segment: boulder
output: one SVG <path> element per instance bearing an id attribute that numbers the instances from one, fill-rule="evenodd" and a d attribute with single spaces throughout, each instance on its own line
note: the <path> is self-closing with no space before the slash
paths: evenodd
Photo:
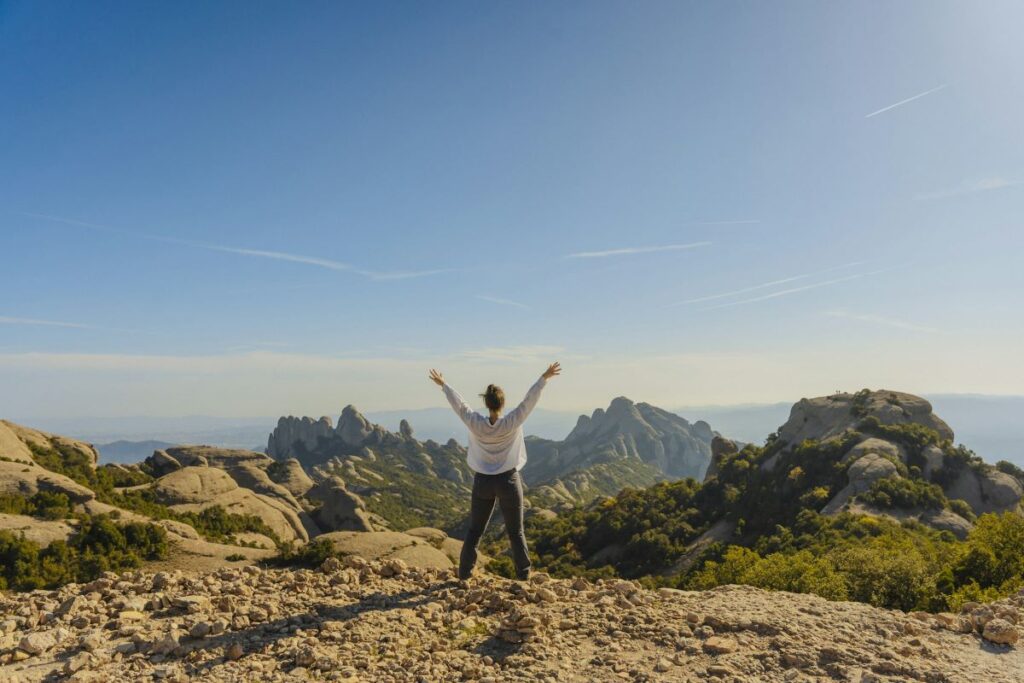
<path id="1" fill-rule="evenodd" d="M 292 416 L 279 418 L 277 426 L 268 438 L 267 455 L 278 460 L 294 457 L 303 451 L 308 452 L 316 450 L 321 439 L 331 439 L 335 433 L 330 417 L 324 416 L 317 420 L 307 417 L 300 418 Z"/>
<path id="2" fill-rule="evenodd" d="M 965 500 L 977 515 L 992 512 L 1000 512 L 1018 509 L 1024 490 L 1018 480 L 1012 476 L 988 466 L 983 466 L 977 469 L 973 467 L 966 467 L 945 491 L 948 498 Z"/>
<path id="3" fill-rule="evenodd" d="M 329 541 L 336 551 L 344 555 L 355 555 L 368 560 L 383 560 L 400 559 L 413 568 L 449 568 L 454 565 L 449 556 L 423 539 L 400 532 L 386 531 L 368 532 L 340 531 L 325 534 L 317 538 Z"/>
<path id="4" fill-rule="evenodd" d="M 37 430 L 4 420 L 0 420 L 0 456 L 15 460 L 33 460 L 30 446 L 47 450 L 55 450 L 59 447 L 64 450 L 76 452 L 84 457 L 93 468 L 97 465 L 99 453 L 92 445 L 85 442 Z"/>
<path id="5" fill-rule="evenodd" d="M 896 460 L 906 462 L 906 455 L 902 447 L 890 441 L 874 437 L 869 437 L 851 447 L 843 457 L 841 461 L 845 464 L 857 460 L 867 453 L 873 453 L 887 455 Z"/>
<path id="6" fill-rule="evenodd" d="M 267 471 L 271 479 L 285 488 L 297 497 L 303 496 L 314 486 L 314 482 L 306 473 L 297 459 L 290 458 L 282 462 L 281 461 Z"/>
<path id="7" fill-rule="evenodd" d="M 179 470 L 182 468 L 182 464 L 176 459 L 163 450 L 155 450 L 151 456 L 143 462 L 157 478 Z"/>
<path id="8" fill-rule="evenodd" d="M 875 481 L 894 476 L 899 476 L 896 465 L 890 460 L 875 452 L 871 452 L 862 456 L 847 469 L 848 484 L 821 510 L 821 514 L 828 515 L 837 514 L 852 497 L 868 490 Z"/>
<path id="9" fill-rule="evenodd" d="M 361 531 L 366 532 L 375 530 L 370 515 L 366 510 L 364 502 L 356 495 L 348 491 L 343 481 L 337 477 L 326 477 L 320 484 L 307 491 L 307 498 L 313 501 L 319 501 L 322 505 L 313 512 L 313 518 L 321 529 L 332 531 Z"/>

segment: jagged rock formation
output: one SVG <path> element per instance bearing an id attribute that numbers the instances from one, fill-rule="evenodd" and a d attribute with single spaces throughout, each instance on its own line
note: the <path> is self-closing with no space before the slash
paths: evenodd
<path id="1" fill-rule="evenodd" d="M 530 438 L 528 446 L 530 460 L 524 475 L 528 483 L 572 490 L 575 485 L 568 481 L 574 473 L 586 473 L 590 467 L 600 464 L 632 462 L 634 477 L 626 477 L 612 485 L 610 490 L 599 491 L 598 495 L 608 495 L 626 486 L 645 486 L 659 479 L 703 478 L 711 458 L 711 442 L 715 435 L 710 426 L 702 420 L 692 424 L 683 418 L 645 403 L 634 403 L 623 396 L 613 400 L 607 410 L 598 409 L 590 416 L 582 415 L 571 433 L 561 442 Z M 589 497 L 576 498 L 576 502 L 585 502 Z"/>
<path id="2" fill-rule="evenodd" d="M 318 571 L 262 570 L 258 567 L 226 568 L 207 574 L 173 572 L 108 575 L 89 584 L 0 597 L 0 614 L 8 615 L 0 628 L 0 679 L 14 683 L 58 679 L 118 683 L 157 679 L 177 683 L 195 679 L 214 681 L 319 679 L 349 681 L 562 681 L 566 683 L 629 681 L 768 683 L 811 681 L 991 683 L 1017 683 L 1024 668 L 1024 651 L 1019 646 L 1024 594 L 984 606 L 968 604 L 960 614 L 908 614 L 847 602 L 830 603 L 818 597 L 729 586 L 706 592 L 648 591 L 627 580 L 554 580 L 538 574 L 526 585 L 483 575 L 464 587 L 450 582 L 451 569 L 413 568 L 396 557 L 376 562 L 353 556 L 328 559 Z"/>
<path id="3" fill-rule="evenodd" d="M 1020 510 L 1024 487 L 1018 479 L 977 460 L 967 461 L 953 447 L 954 431 L 933 412 L 929 401 L 910 394 L 886 390 L 874 391 L 865 390 L 854 394 L 842 393 L 800 401 L 793 406 L 789 420 L 777 431 L 777 443 L 782 447 L 762 464 L 762 469 L 772 470 L 782 454 L 806 440 L 828 443 L 843 443 L 852 436 L 856 437 L 839 462 L 846 467 L 847 484 L 820 510 L 824 514 L 836 514 L 843 511 L 865 512 L 903 519 L 913 518 L 936 528 L 951 531 L 962 539 L 972 527 L 970 521 L 952 510 L 914 509 L 882 510 L 857 502 L 857 496 L 866 492 L 880 479 L 912 477 L 940 485 L 949 500 L 963 500 L 974 514 Z M 922 445 L 919 441 L 925 433 L 935 434 L 934 443 Z"/>

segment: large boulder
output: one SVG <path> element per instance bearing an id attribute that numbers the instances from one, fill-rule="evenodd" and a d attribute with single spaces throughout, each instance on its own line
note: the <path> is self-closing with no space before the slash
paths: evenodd
<path id="1" fill-rule="evenodd" d="M 419 568 L 432 568 L 443 569 L 452 567 L 454 563 L 448 555 L 425 539 L 399 532 L 389 531 L 366 532 L 346 531 L 326 533 L 317 539 L 329 541 L 335 550 L 344 555 L 356 555 L 369 560 L 378 560 L 401 559 L 409 566 Z"/>
<path id="2" fill-rule="evenodd" d="M 821 511 L 822 514 L 829 515 L 835 514 L 841 511 L 846 503 L 854 496 L 868 490 L 875 481 L 886 478 L 899 476 L 897 467 L 892 461 L 877 453 L 873 452 L 864 455 L 850 465 L 847 471 L 848 483 Z"/>
<path id="3" fill-rule="evenodd" d="M 313 481 L 304 470 L 298 460 L 294 458 L 290 458 L 284 461 L 276 463 L 267 470 L 271 479 L 285 488 L 296 497 L 304 496 L 314 485 Z"/>
<path id="4" fill-rule="evenodd" d="M 152 455 L 147 458 L 144 463 L 154 476 L 159 477 L 181 469 L 183 464 L 163 450 L 155 450 Z"/>
<path id="5" fill-rule="evenodd" d="M 945 491 L 948 498 L 965 500 L 976 514 L 1017 510 L 1024 495 L 1024 489 L 1015 477 L 990 467 L 984 466 L 976 469 L 972 467 L 966 467 Z"/>
<path id="6" fill-rule="evenodd" d="M 362 531 L 366 532 L 375 530 L 370 515 L 366 510 L 364 502 L 356 494 L 349 492 L 341 479 L 332 476 L 325 479 L 307 492 L 307 498 L 322 503 L 313 513 L 313 517 L 321 529 L 332 531 Z"/>
<path id="7" fill-rule="evenodd" d="M 268 438 L 267 454 L 271 457 L 280 460 L 293 457 L 302 451 L 309 452 L 315 451 L 318 447 L 321 439 L 329 439 L 333 437 L 334 431 L 330 417 L 324 416 L 315 421 L 309 417 L 300 417 L 288 416 L 279 418 L 277 426 Z"/>

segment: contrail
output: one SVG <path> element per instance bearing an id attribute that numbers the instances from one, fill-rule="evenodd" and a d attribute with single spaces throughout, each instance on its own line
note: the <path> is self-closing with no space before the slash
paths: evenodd
<path id="1" fill-rule="evenodd" d="M 870 118 L 910 102 L 947 88 L 950 85 L 947 83 L 910 97 L 875 111 L 866 115 L 865 118 Z"/>
<path id="2" fill-rule="evenodd" d="M 880 325 L 904 330 L 936 334 L 940 334 L 943 332 L 936 328 L 914 324 L 909 322 L 884 317 L 871 314 L 856 314 L 841 310 L 833 310 L 824 312 L 827 316 L 852 320 Z"/>
<path id="3" fill-rule="evenodd" d="M 530 306 L 522 303 L 510 300 L 493 297 L 482 295 L 477 295 L 476 298 L 485 301 L 496 304 L 510 306 L 525 309 L 530 309 Z"/>
<path id="4" fill-rule="evenodd" d="M 600 258 L 612 256 L 639 254 L 690 249 L 708 246 L 712 243 L 706 241 L 693 243 L 668 245 L 648 247 L 631 247 L 607 250 L 603 251 L 581 252 L 568 254 L 565 258 Z"/>
<path id="5" fill-rule="evenodd" d="M 892 270 L 892 268 L 878 270 L 859 273 L 852 275 L 811 284 L 809 285 L 782 290 L 757 297 L 731 302 L 716 305 L 699 309 L 701 311 L 706 311 L 747 304 L 771 299 L 849 281 L 871 275 Z"/>
<path id="6" fill-rule="evenodd" d="M 456 269 L 440 269 L 417 271 L 375 271 L 358 269 L 350 264 L 329 259 L 283 252 L 217 245 L 139 232 L 135 232 L 98 224 L 37 213 L 21 212 L 26 216 L 99 230 L 112 233 L 165 243 L 174 244 L 207 250 L 310 265 L 335 271 L 348 271 L 375 280 L 403 280 L 450 272 Z"/>
<path id="7" fill-rule="evenodd" d="M 749 292 L 768 288 L 782 284 L 805 279 L 817 275 L 863 264 L 863 261 L 858 261 L 822 270 L 772 281 L 736 290 L 687 300 L 670 304 L 669 307 L 675 307 L 689 304 L 698 303 L 729 297 Z"/>
<path id="8" fill-rule="evenodd" d="M 80 323 L 47 320 L 27 318 L 0 316 L 0 324 L 43 326 L 63 327 L 68 328 L 87 329 L 93 326 Z"/>

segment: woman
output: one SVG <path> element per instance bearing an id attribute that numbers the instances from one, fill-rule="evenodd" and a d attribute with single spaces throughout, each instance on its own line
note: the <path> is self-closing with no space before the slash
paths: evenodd
<path id="1" fill-rule="evenodd" d="M 460 555 L 459 579 L 469 579 L 477 559 L 477 547 L 491 516 L 496 500 L 501 508 L 512 551 L 517 577 L 521 580 L 527 580 L 531 568 L 523 526 L 523 493 L 519 470 L 525 465 L 527 458 L 522 425 L 535 406 L 548 379 L 560 375 L 560 364 L 556 362 L 550 365 L 528 392 L 517 408 L 503 417 L 504 391 L 491 383 L 482 395 L 489 413 L 488 418 L 472 410 L 437 370 L 430 370 L 430 379 L 442 388 L 451 406 L 469 430 L 468 466 L 475 472 L 473 487 L 469 529 Z"/>

